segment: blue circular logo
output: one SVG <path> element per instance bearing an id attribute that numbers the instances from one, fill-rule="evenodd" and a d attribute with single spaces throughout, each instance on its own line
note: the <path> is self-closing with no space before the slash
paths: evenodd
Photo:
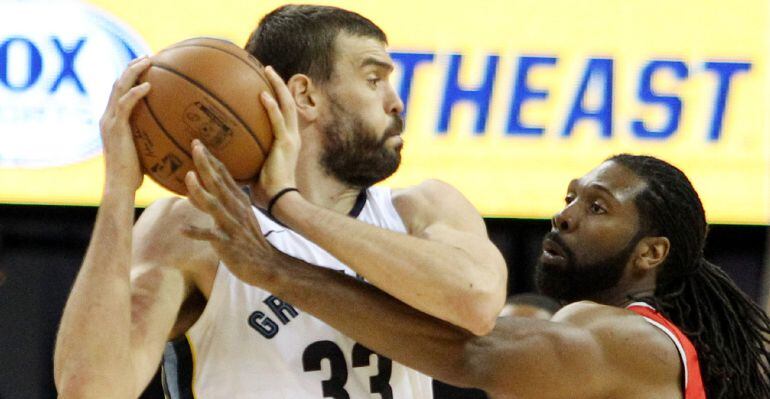
<path id="1" fill-rule="evenodd" d="M 119 21 L 103 11 L 82 2 L 65 0 L 57 1 L 32 0 L 0 2 L 0 167 L 13 167 L 38 168 L 60 166 L 80 162 L 100 153 L 99 119 L 105 108 L 113 82 L 119 77 L 129 61 L 140 55 L 149 53 L 149 49 L 142 39 Z"/>

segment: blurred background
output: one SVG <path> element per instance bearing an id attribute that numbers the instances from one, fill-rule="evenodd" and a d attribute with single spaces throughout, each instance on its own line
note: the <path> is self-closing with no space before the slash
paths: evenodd
<path id="1" fill-rule="evenodd" d="M 768 52 L 770 48 L 770 4 L 764 0 L 711 1 L 616 0 L 485 0 L 453 4 L 440 1 L 375 0 L 323 2 L 356 11 L 372 19 L 388 34 L 391 53 L 397 68 L 392 81 L 406 103 L 403 166 L 385 185 L 402 188 L 432 177 L 447 181 L 462 191 L 484 215 L 491 237 L 508 259 L 510 294 L 533 291 L 532 272 L 543 234 L 550 228 L 549 217 L 562 206 L 567 183 L 617 152 L 653 154 L 685 170 L 703 199 L 711 227 L 706 256 L 724 268 L 750 296 L 767 309 L 770 278 L 770 147 Z M 103 181 L 98 122 L 111 86 L 129 60 L 194 36 L 214 36 L 242 45 L 262 15 L 284 2 L 133 0 L 0 0 L 0 399 L 55 398 L 52 374 L 52 347 L 61 312 L 90 237 Z M 171 194 L 147 179 L 138 196 L 141 207 Z M 143 397 L 163 397 L 154 384 Z M 447 391 L 443 398 L 463 397 Z"/>

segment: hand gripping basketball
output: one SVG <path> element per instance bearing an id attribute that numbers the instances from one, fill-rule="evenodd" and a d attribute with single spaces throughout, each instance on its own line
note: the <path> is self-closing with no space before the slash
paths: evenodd
<path id="1" fill-rule="evenodd" d="M 135 148 L 129 123 L 129 117 L 137 102 L 149 93 L 151 85 L 147 82 L 135 87 L 137 77 L 151 65 L 149 58 L 143 57 L 131 62 L 121 76 L 115 83 L 109 98 L 107 107 L 100 121 L 100 127 L 106 169 L 105 188 L 110 190 L 125 189 L 133 192 L 137 190 L 141 184 L 143 177 Z"/>
<path id="2" fill-rule="evenodd" d="M 274 135 L 274 142 L 270 152 L 264 164 L 257 183 L 251 185 L 252 199 L 258 206 L 265 208 L 269 200 L 283 189 L 296 186 L 295 174 L 301 142 L 298 130 L 296 107 L 293 97 L 285 83 L 272 67 L 268 66 L 265 70 L 269 82 L 273 90 L 277 95 L 277 101 L 266 91 L 262 92 L 260 98 L 268 114 Z"/>

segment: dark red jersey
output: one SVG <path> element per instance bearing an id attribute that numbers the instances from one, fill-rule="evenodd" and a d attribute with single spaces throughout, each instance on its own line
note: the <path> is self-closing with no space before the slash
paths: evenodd
<path id="1" fill-rule="evenodd" d="M 689 338 L 675 325 L 647 303 L 640 302 L 636 302 L 627 306 L 627 309 L 638 314 L 651 324 L 661 330 L 669 336 L 674 343 L 680 355 L 683 367 L 684 385 L 684 399 L 706 399 L 705 390 L 703 384 L 696 350 Z"/>

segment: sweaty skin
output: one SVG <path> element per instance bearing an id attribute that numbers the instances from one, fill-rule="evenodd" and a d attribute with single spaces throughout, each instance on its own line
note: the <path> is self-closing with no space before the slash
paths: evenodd
<path id="1" fill-rule="evenodd" d="M 361 189 L 341 183 L 320 168 L 322 127 L 329 121 L 330 94 L 357 114 L 373 131 L 381 133 L 404 108 L 388 79 L 394 67 L 383 43 L 377 40 L 340 33 L 335 44 L 337 57 L 332 81 L 320 84 L 299 73 L 284 82 L 269 66 L 266 70 L 277 98 L 261 93 L 260 100 L 267 109 L 276 139 L 258 180 L 252 184 L 253 203 L 264 208 L 268 199 L 285 187 L 297 187 L 301 192 L 284 195 L 273 210 L 278 219 L 343 261 L 356 272 L 405 303 L 476 335 L 489 332 L 504 301 L 507 271 L 502 256 L 488 238 L 483 221 L 475 209 L 455 188 L 434 179 L 394 193 L 393 204 L 409 231 L 406 235 L 374 227 L 346 216 Z M 54 357 L 54 377 L 61 398 L 133 398 L 141 393 L 155 373 L 167 340 L 180 336 L 196 321 L 209 299 L 221 256 L 213 244 L 188 237 L 227 239 L 228 257 L 258 258 L 263 262 L 277 261 L 280 255 L 256 240 L 221 235 L 215 227 L 229 219 L 215 210 L 216 218 L 197 209 L 203 206 L 186 199 L 163 199 L 148 207 L 132 230 L 135 193 L 143 180 L 127 120 L 135 104 L 152 89 L 147 85 L 134 86 L 138 75 L 151 65 L 146 58 L 133 63 L 115 84 L 101 124 L 106 166 L 105 188 L 89 248 L 63 314 Z M 253 223 L 251 203 L 241 193 L 237 217 Z M 201 176 L 211 190 L 228 182 L 230 190 L 238 187 L 233 183 L 210 174 Z M 384 140 L 387 151 L 400 150 L 400 136 Z M 232 271 L 241 276 L 235 261 Z"/>

